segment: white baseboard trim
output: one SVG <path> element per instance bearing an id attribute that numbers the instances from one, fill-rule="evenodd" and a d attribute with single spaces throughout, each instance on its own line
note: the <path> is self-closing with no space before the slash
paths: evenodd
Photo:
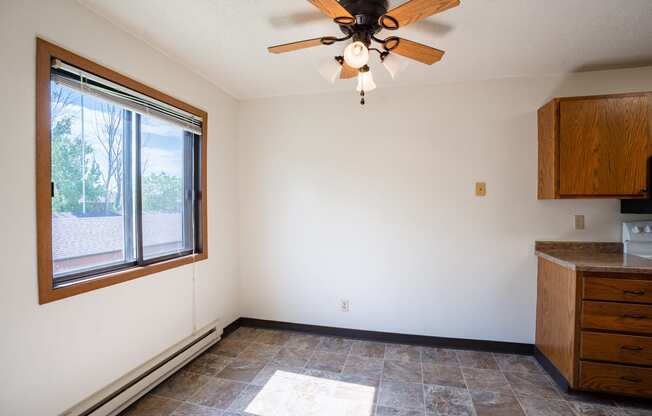
<path id="1" fill-rule="evenodd" d="M 165 351 L 71 408 L 64 412 L 61 416 L 115 416 L 127 407 L 174 373 L 194 358 L 219 341 L 222 331 L 217 329 L 217 323 L 213 323 L 195 332 L 196 333 L 191 336 L 176 344 Z"/>

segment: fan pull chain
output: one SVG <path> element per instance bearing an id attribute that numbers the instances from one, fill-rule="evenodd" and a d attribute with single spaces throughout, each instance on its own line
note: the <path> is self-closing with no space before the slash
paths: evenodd
<path id="1" fill-rule="evenodd" d="M 360 103 L 361 105 L 365 105 L 365 93 L 363 89 L 360 93 L 361 97 Z"/>

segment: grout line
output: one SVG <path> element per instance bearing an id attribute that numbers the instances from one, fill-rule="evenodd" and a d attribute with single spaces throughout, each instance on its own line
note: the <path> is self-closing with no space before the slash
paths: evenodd
<path id="1" fill-rule="evenodd" d="M 513 387 L 511 383 L 507 378 L 505 374 L 505 372 L 500 366 L 497 359 L 496 358 L 495 353 L 492 353 L 492 357 L 496 363 L 498 368 L 500 372 L 507 382 L 507 384 L 514 397 L 516 400 L 524 415 L 528 414 L 519 397 Z"/>
<path id="2" fill-rule="evenodd" d="M 312 359 L 314 355 L 317 350 L 317 347 L 321 341 L 321 337 L 318 336 L 319 340 L 319 342 L 312 348 L 309 356 L 302 367 L 301 365 L 300 368 L 304 370 L 307 369 L 307 365 L 309 364 Z M 299 333 L 297 332 L 297 334 L 301 334 Z"/>
<path id="3" fill-rule="evenodd" d="M 355 341 L 356 340 L 350 340 L 352 341 L 345 358 L 344 363 L 340 372 L 343 376 L 344 373 L 344 370 L 348 361 L 352 354 L 353 345 Z M 345 339 L 347 338 L 342 338 Z"/>
<path id="4" fill-rule="evenodd" d="M 421 373 L 422 396 L 423 408 L 424 415 L 425 415 L 427 411 L 426 398 L 426 390 L 424 374 L 423 359 L 422 347 L 419 347 L 419 361 Z"/>
<path id="5" fill-rule="evenodd" d="M 242 397 L 250 386 L 257 389 L 261 389 L 265 386 L 258 386 L 252 383 L 258 376 L 267 366 L 271 365 L 275 365 L 273 362 L 274 358 L 278 354 L 284 349 L 287 342 L 279 346 L 280 348 L 278 352 L 268 361 L 265 364 L 256 374 L 251 381 L 246 383 L 245 387 L 231 403 L 225 411 L 226 412 L 232 411 L 236 413 L 236 410 L 230 408 Z M 251 341 L 245 349 L 254 344 L 265 345 L 270 345 L 268 344 L 256 343 L 255 341 Z M 236 358 L 243 353 L 244 349 L 236 356 Z M 276 344 L 272 346 L 277 346 Z"/>
<path id="6" fill-rule="evenodd" d="M 380 398 L 381 388 L 383 380 L 384 374 L 385 359 L 385 355 L 387 347 L 386 343 L 382 342 L 377 342 L 383 346 L 383 353 L 381 358 L 379 359 L 383 362 L 382 363 L 379 381 L 378 383 L 377 394 L 374 401 L 374 416 L 375 416 L 378 411 L 379 404 Z"/>
<path id="7" fill-rule="evenodd" d="M 318 347 L 321 343 L 324 337 L 314 334 L 312 334 L 318 337 L 319 341 L 314 347 L 311 352 L 310 356 L 303 367 L 302 367 L 304 374 L 306 370 L 309 370 L 308 365 L 312 360 L 314 356 L 318 350 Z"/>
<path id="8" fill-rule="evenodd" d="M 348 349 L 346 355 L 342 369 L 340 372 L 340 374 L 344 375 L 344 369 L 348 360 L 351 355 L 352 350 L 353 346 L 353 343 L 355 340 L 348 338 L 343 338 L 341 339 L 352 341 L 351 344 Z"/>
<path id="9" fill-rule="evenodd" d="M 185 403 L 187 403 L 185 401 L 169 397 L 163 396 L 158 394 L 154 394 L 150 391 L 131 404 L 126 408 L 122 410 L 121 414 L 125 412 L 125 411 L 133 406 L 137 403 L 148 397 L 156 397 L 164 399 L 170 401 L 176 402 L 177 405 L 172 410 L 170 414 L 172 415 Z"/>
<path id="10" fill-rule="evenodd" d="M 519 371 L 508 371 L 501 368 L 497 358 L 498 353 L 493 353 L 499 369 L 504 377 L 508 373 L 517 374 L 532 375 L 536 377 L 541 375 L 549 385 L 547 386 L 552 388 L 558 396 L 558 398 L 544 398 L 542 399 L 548 402 L 562 402 L 566 405 L 573 415 L 581 416 L 575 409 L 570 402 L 559 390 L 556 384 L 545 370 L 540 365 L 535 359 L 534 361 L 537 367 L 541 372 L 539 373 L 525 370 Z M 523 405 L 522 400 L 513 389 L 508 380 L 511 389 L 519 404 L 527 416 L 527 411 Z"/>
<path id="11" fill-rule="evenodd" d="M 376 401 L 376 412 L 379 405 L 381 392 L 382 391 L 382 387 L 384 376 L 385 364 L 386 362 L 385 357 L 387 349 L 387 345 L 383 342 L 384 348 L 384 349 L 382 361 L 382 365 L 380 378 L 378 386 L 378 395 Z"/>
<path id="12" fill-rule="evenodd" d="M 304 365 L 301 367 L 300 368 L 304 370 L 308 368 L 308 365 L 312 359 L 316 351 L 316 349 L 313 349 L 310 353 L 310 354 Z"/>
<path id="13" fill-rule="evenodd" d="M 471 401 L 471 405 L 474 415 L 477 415 L 477 410 L 475 406 L 471 392 L 471 390 L 469 387 L 468 383 L 464 374 L 464 368 L 460 366 L 459 368 L 462 375 L 462 378 L 466 387 L 466 390 L 468 394 Z M 457 358 L 457 354 L 455 354 L 456 356 Z"/>

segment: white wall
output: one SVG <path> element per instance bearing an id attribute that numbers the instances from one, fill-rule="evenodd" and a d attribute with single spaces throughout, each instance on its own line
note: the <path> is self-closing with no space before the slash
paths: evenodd
<path id="1" fill-rule="evenodd" d="M 237 270 L 237 223 L 235 169 L 236 102 L 212 85 L 87 10 L 72 0 L 42 1 L 0 1 L 0 92 L 0 123 L 2 130 L 0 141 L 0 193 L 2 201 L 0 225 L 0 325 L 2 333 L 0 343 L 0 415 L 42 416 L 58 414 L 192 333 L 193 326 L 200 327 L 218 318 L 225 326 L 238 316 L 235 281 Z M 209 215 L 209 260 L 197 264 L 193 282 L 193 266 L 188 266 L 45 305 L 38 306 L 36 267 L 35 174 L 35 40 L 37 35 L 208 111 L 209 115 L 208 173 Z"/>
<path id="2" fill-rule="evenodd" d="M 533 248 L 536 239 L 619 241 L 620 235 L 619 201 L 611 200 L 537 201 L 537 108 L 554 96 L 652 90 L 652 68 L 557 77 L 508 79 L 480 82 L 377 90 L 368 95 L 366 107 L 360 107 L 351 82 L 352 93 L 265 99 L 239 104 L 238 165 L 240 224 L 240 288 L 242 316 L 303 323 L 404 333 L 532 343 L 535 334 L 536 264 Z M 579 232 L 572 230 L 573 214 L 585 214 L 587 230 Z M 488 195 L 484 198 L 474 197 L 474 182 L 487 181 Z M 350 299 L 351 311 L 344 314 L 337 309 L 339 299 Z"/>

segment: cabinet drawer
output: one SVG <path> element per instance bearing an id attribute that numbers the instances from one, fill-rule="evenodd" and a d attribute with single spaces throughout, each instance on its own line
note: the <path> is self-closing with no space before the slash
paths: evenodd
<path id="1" fill-rule="evenodd" d="M 583 361 L 580 364 L 580 388 L 588 390 L 605 392 L 646 397 L 652 397 L 652 368 L 646 368 L 611 364 L 595 363 Z"/>
<path id="2" fill-rule="evenodd" d="M 581 359 L 604 361 L 629 364 L 652 366 L 652 337 L 647 337 L 615 334 L 586 332 L 582 332 L 581 339 Z"/>
<path id="3" fill-rule="evenodd" d="M 652 334 L 652 305 L 643 305 L 603 302 L 584 301 L 583 304 L 581 322 L 583 329 L 598 329 L 647 334 Z"/>
<path id="4" fill-rule="evenodd" d="M 583 299 L 642 303 L 652 303 L 652 281 L 643 280 L 618 279 L 594 277 L 586 277 L 584 281 L 584 290 Z"/>

